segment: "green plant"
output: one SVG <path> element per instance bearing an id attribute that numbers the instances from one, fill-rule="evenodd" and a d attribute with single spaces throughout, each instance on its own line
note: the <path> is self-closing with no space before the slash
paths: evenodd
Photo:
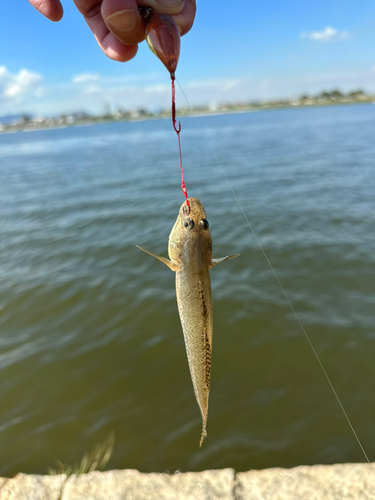
<path id="1" fill-rule="evenodd" d="M 48 474 L 51 475 L 65 474 L 69 476 L 73 474 L 79 475 L 88 473 L 97 470 L 104 470 L 113 452 L 114 444 L 114 432 L 111 432 L 103 442 L 96 445 L 91 451 L 85 452 L 81 460 L 73 465 L 68 465 L 63 463 L 59 460 L 57 460 L 57 468 L 48 468 Z"/>

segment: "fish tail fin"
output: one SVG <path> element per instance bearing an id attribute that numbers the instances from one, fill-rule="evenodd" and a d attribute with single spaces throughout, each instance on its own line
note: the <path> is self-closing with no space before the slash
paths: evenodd
<path id="1" fill-rule="evenodd" d="M 199 448 L 201 448 L 204 439 L 207 435 L 206 426 L 207 420 L 203 420 L 202 425 L 202 430 L 201 437 L 199 445 Z"/>

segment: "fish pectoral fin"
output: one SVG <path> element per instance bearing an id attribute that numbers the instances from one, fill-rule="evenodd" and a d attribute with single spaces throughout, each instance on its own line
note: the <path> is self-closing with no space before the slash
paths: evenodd
<path id="1" fill-rule="evenodd" d="M 222 258 L 212 259 L 210 267 L 210 269 L 216 265 L 229 259 L 239 256 L 241 254 L 237 254 L 228 256 Z"/>
<path id="2" fill-rule="evenodd" d="M 169 267 L 172 271 L 176 271 L 180 270 L 180 266 L 177 264 L 163 257 L 157 255 L 145 249 L 140 246 L 136 245 L 137 248 L 145 252 L 159 260 Z"/>

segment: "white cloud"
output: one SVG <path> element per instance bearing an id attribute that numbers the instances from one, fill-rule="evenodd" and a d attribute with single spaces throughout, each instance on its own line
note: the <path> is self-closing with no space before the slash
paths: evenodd
<path id="1" fill-rule="evenodd" d="M 84 87 L 83 86 L 82 93 L 84 94 L 88 94 L 99 93 L 104 91 L 104 89 L 98 85 L 94 84 L 90 84 Z"/>
<path id="2" fill-rule="evenodd" d="M 14 74 L 10 72 L 6 66 L 0 66 L 0 103 L 3 105 L 23 102 L 21 101 L 28 96 L 42 97 L 43 93 L 43 89 L 41 84 L 43 80 L 43 78 L 41 74 L 25 69 L 21 69 L 19 72 Z"/>
<path id="3" fill-rule="evenodd" d="M 340 31 L 332 27 L 328 26 L 322 31 L 302 32 L 300 35 L 301 38 L 305 38 L 317 41 L 327 42 L 332 41 L 339 41 L 344 40 L 350 37 L 350 33 L 346 31 Z"/>
<path id="4" fill-rule="evenodd" d="M 153 85 L 149 85 L 144 87 L 144 91 L 148 93 L 153 93 L 157 94 L 164 93 L 170 91 L 170 85 L 160 84 L 155 84 Z"/>
<path id="5" fill-rule="evenodd" d="M 81 73 L 83 74 L 79 74 L 72 77 L 72 82 L 75 83 L 84 83 L 95 82 L 99 80 L 100 79 L 100 75 L 99 74 L 91 73 Z"/>

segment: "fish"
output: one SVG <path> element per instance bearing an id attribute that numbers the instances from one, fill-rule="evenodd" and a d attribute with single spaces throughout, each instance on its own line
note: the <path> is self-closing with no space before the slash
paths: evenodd
<path id="1" fill-rule="evenodd" d="M 212 239 L 204 207 L 198 198 L 188 198 L 181 206 L 178 216 L 169 236 L 168 247 L 169 260 L 157 255 L 137 245 L 139 249 L 161 261 L 176 273 L 176 292 L 178 308 L 182 328 L 189 367 L 195 395 L 202 417 L 202 432 L 199 446 L 201 447 L 204 439 L 207 435 L 208 402 L 210 387 L 213 325 L 212 298 L 209 270 L 218 264 L 241 254 L 232 255 L 221 258 L 212 259 Z"/>

